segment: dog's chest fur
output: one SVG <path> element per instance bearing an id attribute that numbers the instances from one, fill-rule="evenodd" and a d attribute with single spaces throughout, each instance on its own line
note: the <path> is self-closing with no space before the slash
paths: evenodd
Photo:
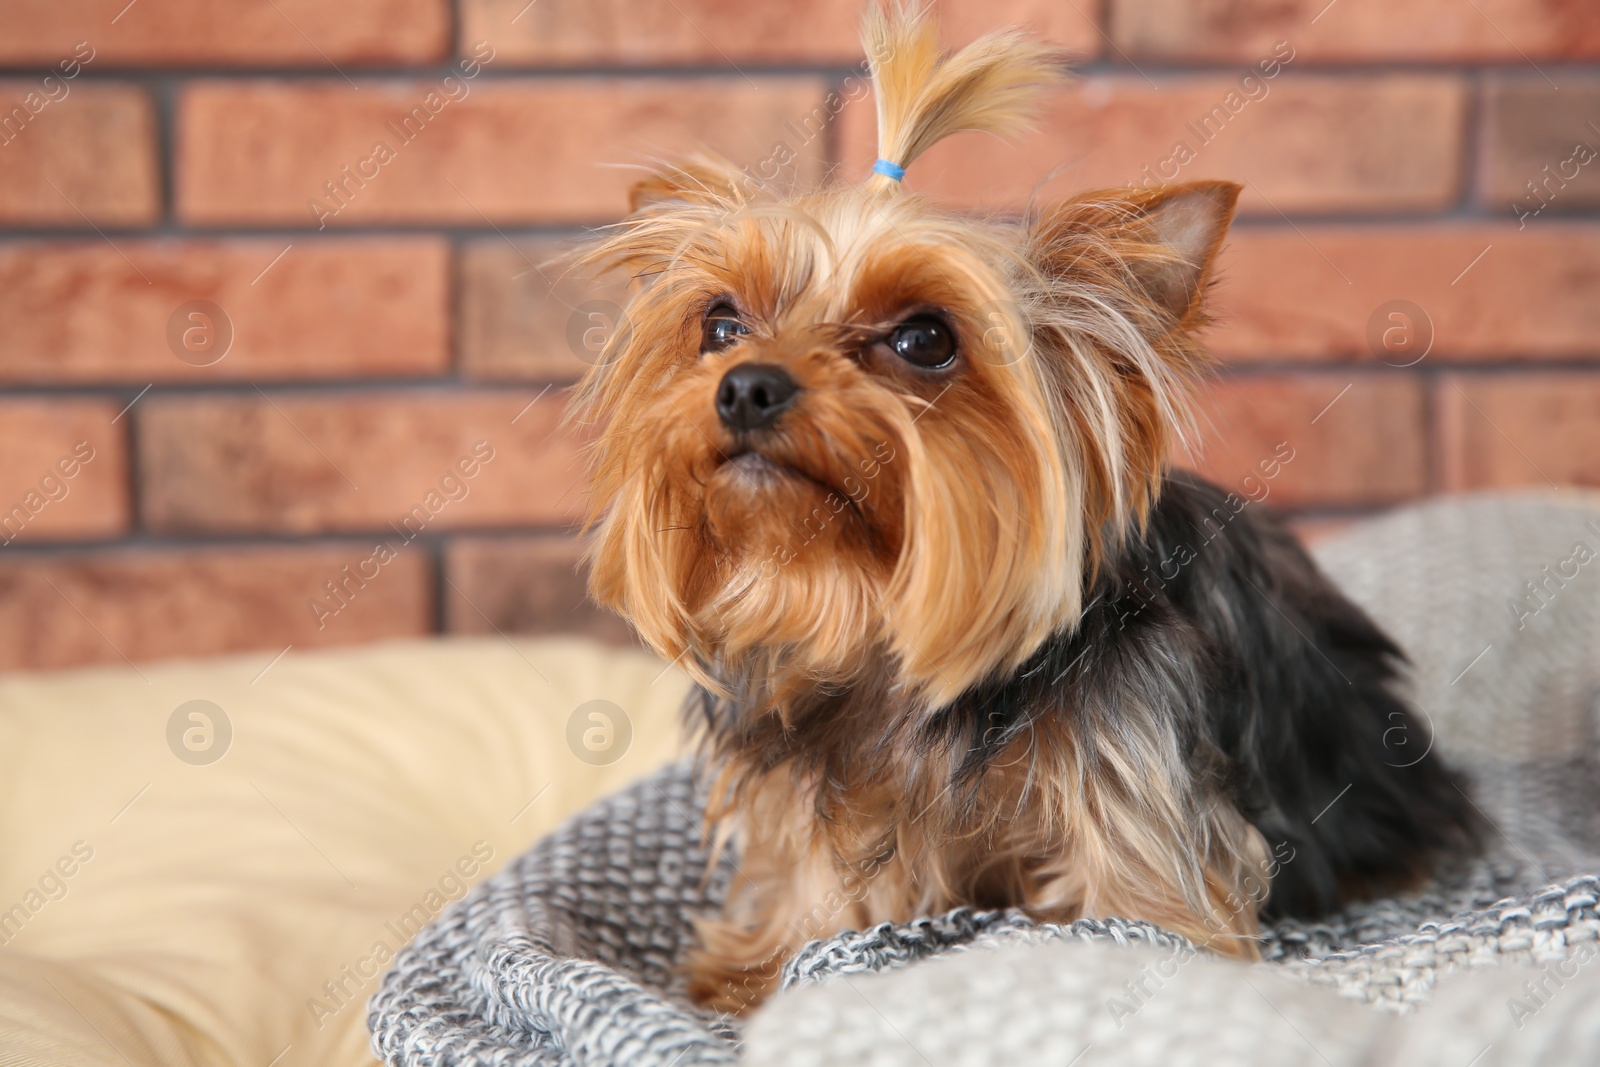
<path id="1" fill-rule="evenodd" d="M 783 720 L 701 694 L 708 763 L 718 785 L 712 814 L 733 837 L 747 888 L 736 892 L 726 919 L 772 945 L 962 905 L 1027 907 L 1044 919 L 1128 913 L 1163 923 L 1213 947 L 1245 953 L 1259 913 L 1315 916 L 1362 892 L 1410 880 L 1441 849 L 1470 837 L 1471 813 L 1454 777 L 1432 756 L 1413 762 L 1427 735 L 1395 690 L 1402 655 L 1364 613 L 1330 585 L 1289 534 L 1244 499 L 1182 474 L 1170 477 L 1141 536 L 1130 540 L 1093 584 L 1080 625 L 1051 639 L 1011 675 L 978 685 L 932 715 L 896 697 L 887 671 L 840 691 L 815 694 Z"/>

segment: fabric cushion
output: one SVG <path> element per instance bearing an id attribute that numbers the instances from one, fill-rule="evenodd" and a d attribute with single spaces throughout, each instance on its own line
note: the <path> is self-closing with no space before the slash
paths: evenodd
<path id="1" fill-rule="evenodd" d="M 369 1064 L 365 1001 L 394 954 L 416 929 L 575 810 L 677 754 L 684 678 L 644 653 L 567 640 L 511 641 L 495 639 L 400 643 L 355 650 L 288 654 L 268 668 L 271 653 L 197 663 L 97 669 L 0 678 L 0 1061 L 9 1064 L 243 1067 Z M 168 724 L 180 706 L 198 699 L 220 706 L 232 730 L 226 746 L 216 714 L 208 752 L 203 722 L 183 714 L 171 745 Z M 596 709 L 623 722 L 611 723 L 612 752 L 591 750 L 606 741 L 606 723 L 588 717 Z"/>

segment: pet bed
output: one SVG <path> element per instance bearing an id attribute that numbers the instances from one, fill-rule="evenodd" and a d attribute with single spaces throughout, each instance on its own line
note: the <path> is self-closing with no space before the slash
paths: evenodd
<path id="1" fill-rule="evenodd" d="M 813 942 L 785 967 L 782 991 L 750 1021 L 713 1017 L 687 1004 L 674 965 L 691 941 L 691 917 L 713 909 L 738 869 L 733 855 L 707 875 L 693 766 L 679 763 L 577 816 L 437 920 L 398 959 L 369 1006 L 374 1051 L 390 1065 L 487 1064 L 521 1067 L 622 1064 L 661 1067 L 743 1063 L 1061 1063 L 1134 1034 L 1115 1062 L 1305 1062 L 1362 1062 L 1373 1040 L 1397 1049 L 1383 1013 L 1339 997 L 1414 1016 L 1413 1031 L 1444 1011 L 1435 1027 L 1457 1041 L 1489 1034 L 1479 1067 L 1498 1062 L 1532 1018 L 1551 1051 L 1600 1026 L 1600 1005 L 1567 984 L 1595 989 L 1600 968 L 1584 973 L 1600 931 L 1600 772 L 1594 699 L 1600 679 L 1600 508 L 1590 496 L 1475 497 L 1426 503 L 1359 526 L 1319 545 L 1319 562 L 1403 644 L 1412 658 L 1411 697 L 1433 726 L 1433 737 L 1391 738 L 1398 765 L 1432 744 L 1473 778 L 1475 800 L 1494 826 L 1484 856 L 1457 864 L 1420 892 L 1359 905 L 1322 922 L 1283 922 L 1266 931 L 1263 964 L 1247 966 L 1192 955 L 1181 937 L 1145 923 L 1112 918 L 1057 926 L 1033 924 L 1017 913 L 961 911 Z M 1224 1016 L 1243 1026 L 1278 1019 L 1310 1045 L 1226 1047 Z M 1127 985 L 1142 967 L 1182 960 L 1173 988 Z M 1496 965 L 1530 968 L 1449 982 L 1449 1004 L 1425 1007 L 1441 978 Z M 907 969 L 903 965 L 938 955 L 953 958 Z M 1419 1056 L 1445 1048 L 1424 1040 Z"/>

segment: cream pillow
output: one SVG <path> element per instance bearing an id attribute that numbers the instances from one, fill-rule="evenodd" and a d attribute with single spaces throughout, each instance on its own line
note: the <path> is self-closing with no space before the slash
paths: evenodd
<path id="1" fill-rule="evenodd" d="M 507 641 L 500 638 L 398 643 L 345 651 L 249 655 L 204 662 L 0 677 L 0 1063 L 63 1066 L 137 1064 L 278 1067 L 369 1064 L 364 1005 L 392 954 L 420 924 L 572 812 L 676 755 L 685 678 L 646 654 L 574 640 Z"/>

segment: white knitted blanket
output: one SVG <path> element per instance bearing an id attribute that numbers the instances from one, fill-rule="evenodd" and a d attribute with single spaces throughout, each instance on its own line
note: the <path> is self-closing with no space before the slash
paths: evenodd
<path id="1" fill-rule="evenodd" d="M 960 912 L 813 942 L 785 968 L 784 990 L 743 1027 L 692 1009 L 673 968 L 690 942 L 690 917 L 716 908 L 738 857 L 728 857 L 707 882 L 693 770 L 677 765 L 576 817 L 436 921 L 398 959 L 370 1004 L 374 1051 L 390 1065 L 496 1064 L 507 1067 L 885 1064 L 1122 1064 L 1437 1063 L 1451 1067 L 1600 1062 L 1600 967 L 1585 967 L 1600 951 L 1600 759 L 1595 698 L 1600 683 L 1600 503 L 1588 496 L 1453 499 L 1406 509 L 1328 541 L 1316 553 L 1325 568 L 1405 646 L 1415 663 L 1412 698 L 1432 722 L 1439 751 L 1473 777 L 1477 802 L 1496 828 L 1485 857 L 1447 872 L 1425 892 L 1361 905 L 1321 923 L 1284 922 L 1267 932 L 1264 964 L 1247 966 L 1197 955 L 1183 938 L 1140 922 L 1113 919 L 1056 926 L 1031 924 L 1018 914 Z"/>

